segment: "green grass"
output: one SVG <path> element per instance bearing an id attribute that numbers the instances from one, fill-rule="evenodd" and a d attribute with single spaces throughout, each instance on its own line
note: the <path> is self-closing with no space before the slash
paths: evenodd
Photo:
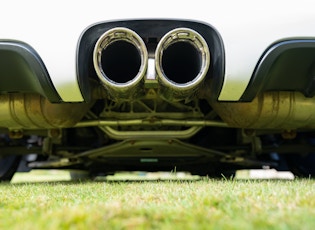
<path id="1" fill-rule="evenodd" d="M 90 182 L 59 182 L 0 184 L 0 229 L 135 229 L 315 229 L 315 180 L 218 180 L 204 179 L 197 181 L 153 181 L 131 182 L 106 182 L 102 181 Z"/>

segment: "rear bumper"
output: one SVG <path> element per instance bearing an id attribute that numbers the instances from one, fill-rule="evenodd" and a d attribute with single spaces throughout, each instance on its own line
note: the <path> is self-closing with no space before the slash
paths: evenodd
<path id="1" fill-rule="evenodd" d="M 154 4 L 154 9 L 143 0 L 138 0 L 126 3 L 97 1 L 92 4 L 87 4 L 83 2 L 76 2 L 74 8 L 72 3 L 63 3 L 62 8 L 58 3 L 50 2 L 44 4 L 34 0 L 20 3 L 18 8 L 10 1 L 5 2 L 3 6 L 5 10 L 0 16 L 0 20 L 5 23 L 1 24 L 0 39 L 12 39 L 25 42 L 33 47 L 38 53 L 44 63 L 53 85 L 62 101 L 67 102 L 75 102 L 84 101 L 84 90 L 76 71 L 76 59 L 78 39 L 82 33 L 89 25 L 101 21 L 114 21 L 121 18 L 166 18 L 171 19 L 184 18 L 188 20 L 201 21 L 212 25 L 221 35 L 225 50 L 225 66 L 223 84 L 217 90 L 219 91 L 218 100 L 223 101 L 236 101 L 243 100 L 244 94 L 250 83 L 256 67 L 269 46 L 279 41 L 297 39 L 311 39 L 315 37 L 315 17 L 311 3 L 307 1 L 290 3 L 286 1 L 255 3 L 248 1 L 240 1 L 233 3 L 220 2 L 212 3 L 210 8 L 203 6 L 201 2 L 194 4 L 185 4 L 177 0 L 164 4 Z M 139 4 L 143 7 L 134 7 Z M 180 6 L 180 10 L 174 10 Z"/>

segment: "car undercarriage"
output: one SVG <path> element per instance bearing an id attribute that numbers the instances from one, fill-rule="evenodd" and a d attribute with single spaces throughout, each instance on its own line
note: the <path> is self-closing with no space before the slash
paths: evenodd
<path id="1" fill-rule="evenodd" d="M 20 164 L 29 169 L 75 169 L 87 171 L 90 177 L 110 174 L 119 171 L 170 171 L 174 169 L 212 177 L 234 174 L 237 169 L 269 168 L 280 170 L 291 170 L 299 176 L 314 176 L 315 116 L 314 105 L 315 39 L 296 39 L 280 41 L 266 49 L 257 65 L 247 89 L 238 101 L 222 101 L 218 100 L 224 80 L 225 56 L 225 47 L 220 35 L 212 26 L 199 22 L 180 20 L 129 20 L 106 22 L 93 25 L 83 32 L 78 43 L 76 65 L 78 80 L 84 102 L 64 102 L 58 95 L 38 54 L 27 44 L 10 40 L 0 40 L 0 180 L 10 180 Z"/>

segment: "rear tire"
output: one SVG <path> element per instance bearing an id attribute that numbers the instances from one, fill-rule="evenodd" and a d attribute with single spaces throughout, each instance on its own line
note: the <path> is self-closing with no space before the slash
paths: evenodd
<path id="1" fill-rule="evenodd" d="M 0 156 L 0 182 L 7 181 L 5 182 L 9 182 L 12 178 L 17 170 L 18 167 L 20 162 L 21 157 L 20 156 L 16 156 L 12 155 L 14 156 Z"/>
<path id="2" fill-rule="evenodd" d="M 296 154 L 288 155 L 286 157 L 288 166 L 290 171 L 294 174 L 299 177 L 309 178 L 315 178 L 315 153 L 309 153 L 311 154 L 301 155 Z"/>
<path id="3" fill-rule="evenodd" d="M 72 181 L 81 181 L 92 180 L 93 178 L 93 177 L 89 171 L 81 170 L 70 170 L 70 177 Z"/>

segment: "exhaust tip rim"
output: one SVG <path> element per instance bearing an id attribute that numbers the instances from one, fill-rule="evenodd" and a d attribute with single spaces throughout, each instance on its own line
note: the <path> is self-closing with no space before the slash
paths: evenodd
<path id="1" fill-rule="evenodd" d="M 94 47 L 93 56 L 93 62 L 94 68 L 98 77 L 102 83 L 106 86 L 118 88 L 122 90 L 127 90 L 132 87 L 138 84 L 143 78 L 146 72 L 148 59 L 148 52 L 145 44 L 141 37 L 134 31 L 130 29 L 123 27 L 115 27 L 103 33 L 99 38 L 96 43 Z M 138 73 L 132 79 L 122 83 L 120 82 L 116 82 L 107 76 L 103 69 L 102 64 L 102 52 L 109 46 L 115 42 L 119 41 L 123 41 L 127 42 L 131 44 L 136 48 L 139 53 L 141 62 Z"/>
<path id="2" fill-rule="evenodd" d="M 172 88 L 175 87 L 179 90 L 189 90 L 194 88 L 201 83 L 204 79 L 208 71 L 210 64 L 210 53 L 208 45 L 204 38 L 200 34 L 194 30 L 187 28 L 177 28 L 170 31 L 163 36 L 158 44 L 155 54 L 156 64 L 156 71 L 159 79 L 164 85 Z M 164 51 L 173 44 L 178 42 L 186 42 L 190 44 L 196 48 L 200 55 L 202 60 L 199 73 L 192 80 L 185 83 L 178 83 L 168 78 L 163 69 L 162 64 L 162 60 Z"/>

